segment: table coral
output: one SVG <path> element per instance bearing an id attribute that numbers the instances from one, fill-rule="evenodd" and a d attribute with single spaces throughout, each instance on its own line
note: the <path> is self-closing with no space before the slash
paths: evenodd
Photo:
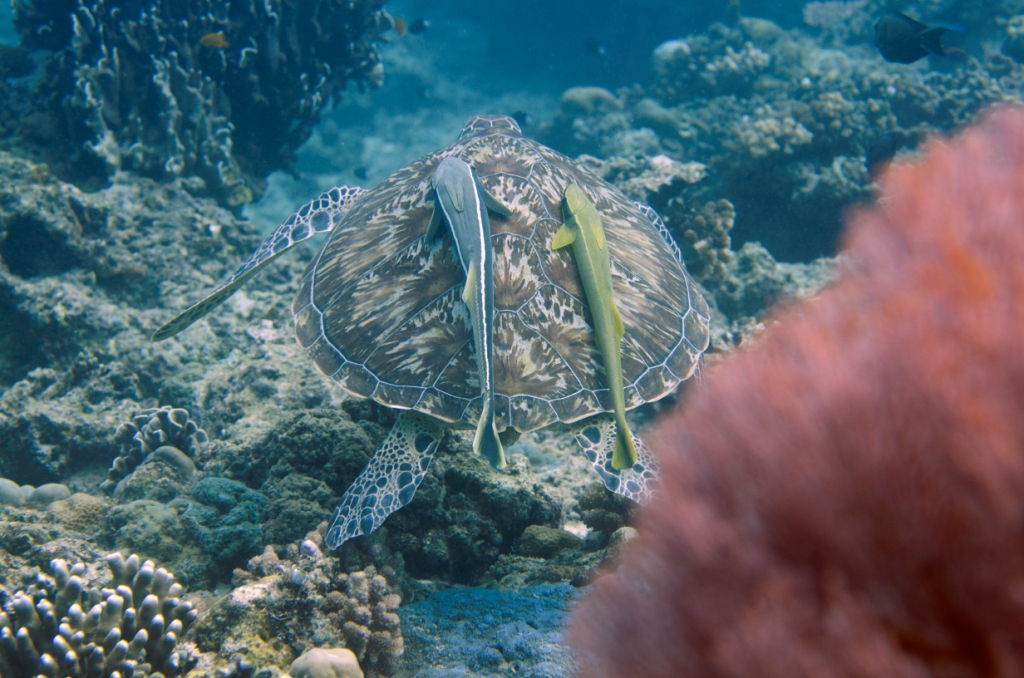
<path id="1" fill-rule="evenodd" d="M 662 463 L 662 491 L 641 518 L 640 536 L 628 545 L 617 572 L 602 578 L 576 612 L 572 636 L 588 676 L 788 676 L 797 675 L 976 676 L 1013 675 L 1024 662 L 1024 610 L 1016 590 L 1024 572 L 1024 419 L 1024 357 L 1019 348 L 1024 326 L 1024 229 L 1024 108 L 1015 105 L 994 111 L 983 125 L 951 141 L 929 141 L 920 162 L 892 167 L 882 180 L 882 201 L 854 217 L 847 238 L 850 259 L 838 283 L 818 297 L 782 314 L 755 347 L 712 369 L 704 392 L 666 423 L 652 444 Z"/>

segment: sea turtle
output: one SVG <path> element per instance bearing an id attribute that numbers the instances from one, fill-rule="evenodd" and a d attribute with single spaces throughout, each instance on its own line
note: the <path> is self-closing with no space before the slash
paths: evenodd
<path id="1" fill-rule="evenodd" d="M 491 218 L 495 317 L 493 327 L 495 418 L 507 437 L 553 425 L 567 424 L 609 490 L 642 502 L 655 475 L 652 458 L 637 437 L 638 463 L 619 472 L 610 465 L 616 431 L 601 356 L 594 339 L 581 280 L 568 247 L 554 252 L 550 242 L 563 221 L 561 202 L 566 187 L 574 183 L 599 210 L 610 255 L 615 301 L 625 327 L 620 352 L 627 409 L 664 397 L 693 374 L 709 340 L 709 308 L 683 265 L 681 254 L 658 215 L 561 154 L 523 136 L 516 121 L 506 116 L 475 116 L 468 120 L 458 141 L 402 168 L 370 190 L 342 186 L 328 191 L 296 212 L 216 291 L 157 330 L 154 341 L 172 336 L 203 316 L 279 254 L 318 233 L 331 232 L 305 273 L 292 307 L 297 338 L 323 373 L 339 382 L 347 392 L 403 411 L 382 446 L 344 495 L 329 524 L 325 542 L 333 548 L 351 538 L 374 531 L 391 512 L 410 502 L 447 427 L 474 428 L 480 415 L 481 394 L 470 317 L 461 293 L 467 281 L 450 238 L 426 238 L 436 201 L 430 178 L 444 157 L 459 157 L 474 168 L 486 190 L 512 213 Z"/>

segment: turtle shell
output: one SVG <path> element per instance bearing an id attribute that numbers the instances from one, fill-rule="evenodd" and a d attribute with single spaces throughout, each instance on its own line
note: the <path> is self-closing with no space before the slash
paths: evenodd
<path id="1" fill-rule="evenodd" d="M 480 409 L 480 389 L 470 315 L 461 298 L 465 279 L 449 232 L 427 244 L 424 238 L 434 206 L 430 177 L 443 157 L 457 156 L 475 168 L 485 188 L 512 210 L 510 217 L 491 216 L 495 317 L 493 328 L 496 420 L 499 430 L 510 426 L 524 433 L 558 422 L 568 423 L 612 409 L 601 356 L 595 341 L 582 284 L 569 248 L 552 252 L 550 242 L 561 223 L 561 197 L 567 184 L 576 183 L 600 211 L 609 248 L 615 300 L 626 329 L 622 344 L 622 367 L 627 409 L 663 397 L 693 373 L 709 339 L 709 308 L 678 257 L 678 249 L 655 215 L 568 158 L 522 135 L 514 119 L 484 115 L 469 120 L 458 142 L 410 164 L 361 196 L 332 232 L 306 272 L 293 304 L 298 339 L 323 373 L 338 381 L 348 392 L 396 408 L 411 408 L 455 424 L 475 425 Z"/>

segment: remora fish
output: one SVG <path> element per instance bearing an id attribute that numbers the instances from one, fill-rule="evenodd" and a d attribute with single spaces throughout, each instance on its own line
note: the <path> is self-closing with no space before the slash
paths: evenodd
<path id="1" fill-rule="evenodd" d="M 624 333 L 624 326 L 614 302 L 609 258 L 602 224 L 596 208 L 576 185 L 570 184 L 564 191 L 562 205 L 564 222 L 553 238 L 550 246 L 554 250 L 572 244 L 576 262 L 595 327 L 596 340 L 602 355 L 613 405 L 617 432 L 612 458 L 612 468 L 619 470 L 630 468 L 637 460 L 636 448 L 625 418 L 625 406 L 620 343 Z"/>
<path id="2" fill-rule="evenodd" d="M 483 398 L 482 409 L 474 442 L 474 451 L 485 458 L 496 468 L 504 468 L 506 464 L 503 447 L 499 439 L 494 417 L 493 322 L 493 278 L 490 228 L 487 209 L 506 216 L 512 212 L 485 190 L 474 170 L 465 162 L 454 157 L 447 157 L 440 162 L 431 179 L 436 196 L 436 202 L 426 237 L 428 242 L 434 237 L 443 218 L 449 224 L 461 264 L 467 275 L 463 298 L 470 310 Z"/>

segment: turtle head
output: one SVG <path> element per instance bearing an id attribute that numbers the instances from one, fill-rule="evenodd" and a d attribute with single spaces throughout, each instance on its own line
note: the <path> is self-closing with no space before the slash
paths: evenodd
<path id="1" fill-rule="evenodd" d="M 486 135 L 498 131 L 517 136 L 521 136 L 521 129 L 516 120 L 508 116 L 488 115 L 478 115 L 470 118 L 466 121 L 459 140 Z"/>
<path id="2" fill-rule="evenodd" d="M 580 188 L 574 184 L 569 184 L 564 191 L 563 198 L 563 209 L 570 215 L 575 215 L 585 209 L 589 202 L 586 196 Z"/>

